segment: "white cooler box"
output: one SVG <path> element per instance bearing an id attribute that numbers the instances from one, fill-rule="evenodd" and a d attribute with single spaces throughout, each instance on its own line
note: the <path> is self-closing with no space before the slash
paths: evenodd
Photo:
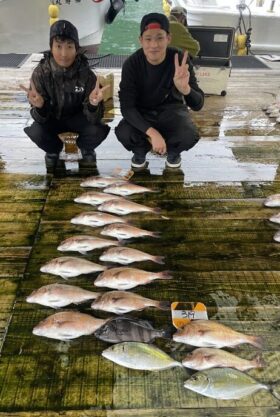
<path id="1" fill-rule="evenodd" d="M 231 70 L 231 59 L 233 47 L 235 31 L 235 28 L 228 27 L 198 26 L 189 26 L 188 29 L 191 34 L 200 44 L 200 51 L 198 56 L 193 59 L 194 68 L 197 79 L 199 83 L 199 87 L 203 90 L 205 94 L 226 95 L 227 85 Z"/>

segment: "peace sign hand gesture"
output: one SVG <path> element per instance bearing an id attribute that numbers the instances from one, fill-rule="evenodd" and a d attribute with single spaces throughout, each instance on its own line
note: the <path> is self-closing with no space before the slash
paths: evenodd
<path id="1" fill-rule="evenodd" d="M 103 86 L 105 87 L 100 87 L 99 76 L 97 76 L 96 84 L 94 89 L 91 92 L 89 96 L 89 101 L 91 105 L 96 106 L 103 100 L 103 93 L 108 87 L 109 89 L 109 85 Z"/>
<path id="2" fill-rule="evenodd" d="M 20 88 L 26 92 L 27 93 L 27 97 L 31 105 L 37 108 L 42 108 L 44 105 L 44 99 L 37 91 L 33 81 L 31 79 L 30 82 L 30 87 L 28 88 L 21 84 L 20 83 Z"/>
<path id="3" fill-rule="evenodd" d="M 186 51 L 185 51 L 182 59 L 181 66 L 179 63 L 178 53 L 175 54 L 174 62 L 175 66 L 175 71 L 173 80 L 175 85 L 179 92 L 180 92 L 184 95 L 188 95 L 190 93 L 191 89 L 189 85 L 189 80 L 190 74 L 188 69 L 189 67 L 187 63 L 188 52 Z"/>

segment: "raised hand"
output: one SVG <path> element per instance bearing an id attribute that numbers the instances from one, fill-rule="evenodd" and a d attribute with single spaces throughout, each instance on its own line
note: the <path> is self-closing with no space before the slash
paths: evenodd
<path id="1" fill-rule="evenodd" d="M 31 79 L 30 81 L 30 87 L 28 88 L 21 84 L 20 83 L 20 88 L 26 92 L 29 103 L 33 106 L 37 108 L 42 108 L 44 105 L 44 99 L 37 91 L 33 81 Z"/>
<path id="2" fill-rule="evenodd" d="M 189 85 L 189 80 L 190 74 L 188 69 L 189 67 L 187 63 L 188 52 L 186 51 L 185 51 L 182 59 L 181 66 L 179 63 L 178 53 L 175 54 L 174 62 L 175 66 L 175 71 L 173 80 L 176 87 L 183 95 L 188 95 L 190 92 L 191 88 Z"/>
<path id="3" fill-rule="evenodd" d="M 103 93 L 108 87 L 109 89 L 109 85 L 103 86 L 105 87 L 100 87 L 99 76 L 97 76 L 96 84 L 94 89 L 91 92 L 89 96 L 89 101 L 91 105 L 96 106 L 103 100 Z"/>

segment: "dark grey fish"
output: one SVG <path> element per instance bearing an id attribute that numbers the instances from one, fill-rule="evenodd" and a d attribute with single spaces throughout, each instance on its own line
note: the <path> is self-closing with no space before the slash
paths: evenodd
<path id="1" fill-rule="evenodd" d="M 110 343 L 116 343 L 128 341 L 141 342 L 148 343 L 152 341 L 156 338 L 171 338 L 172 333 L 174 332 L 174 328 L 165 330 L 161 329 L 155 329 L 149 321 L 127 317 L 122 316 L 113 318 L 103 326 L 97 330 L 94 334 L 97 338 Z"/>

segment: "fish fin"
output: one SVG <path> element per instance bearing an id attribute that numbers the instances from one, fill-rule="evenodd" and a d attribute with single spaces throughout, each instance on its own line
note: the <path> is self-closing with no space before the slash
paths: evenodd
<path id="1" fill-rule="evenodd" d="M 60 304 L 61 300 L 59 299 L 52 299 L 50 300 L 49 301 L 49 302 L 53 308 L 57 309 L 61 308 L 61 306 L 56 304 Z M 70 302 L 69 304 L 71 304 Z"/>
<path id="2" fill-rule="evenodd" d="M 165 339 L 172 339 L 173 334 L 177 331 L 176 330 L 173 326 L 168 326 L 166 329 L 162 330 L 161 337 Z"/>
<path id="3" fill-rule="evenodd" d="M 158 308 L 164 310 L 170 310 L 171 306 L 171 305 L 170 301 L 159 301 L 158 304 Z"/>
<path id="4" fill-rule="evenodd" d="M 218 344 L 213 343 L 209 343 L 211 342 L 207 343 L 207 348 L 219 348 L 221 347 L 216 345 Z M 199 335 L 204 335 L 205 333 L 206 332 L 201 332 L 200 334 L 198 331 Z M 210 357 L 209 355 L 208 357 Z"/>
<path id="5" fill-rule="evenodd" d="M 122 246 L 128 243 L 128 244 L 132 241 L 131 237 L 130 239 L 126 239 L 122 238 L 117 240 L 119 240 L 119 246 Z"/>
<path id="6" fill-rule="evenodd" d="M 137 324 L 142 325 L 142 326 L 147 328 L 151 330 L 155 330 L 153 326 L 149 321 L 145 320 L 137 320 Z"/>
<path id="7" fill-rule="evenodd" d="M 67 281 L 69 278 L 68 276 L 61 274 L 60 276 Z"/>
<path id="8" fill-rule="evenodd" d="M 249 343 L 258 348 L 261 349 L 263 348 L 264 342 L 263 338 L 260 336 L 251 336 L 248 342 Z"/>
<path id="9" fill-rule="evenodd" d="M 161 218 L 166 220 L 170 220 L 170 217 L 164 216 L 162 214 Z"/>
<path id="10" fill-rule="evenodd" d="M 150 236 L 154 237 L 155 238 L 160 238 L 161 236 L 161 232 L 151 232 Z"/>
<path id="11" fill-rule="evenodd" d="M 154 262 L 158 263 L 159 264 L 165 264 L 164 260 L 164 256 L 157 256 L 153 257 Z"/>
<path id="12" fill-rule="evenodd" d="M 261 354 L 258 354 L 254 357 L 256 358 L 253 358 L 252 363 L 258 368 L 262 368 L 266 366 L 266 362 L 265 361 L 262 357 Z"/>
<path id="13" fill-rule="evenodd" d="M 170 271 L 166 270 L 168 271 L 162 271 L 157 279 L 165 280 L 172 279 L 173 279 L 173 277 L 170 273 Z"/>
<path id="14" fill-rule="evenodd" d="M 157 207 L 156 207 L 152 209 L 153 212 L 158 214 L 161 213 L 161 208 Z"/>
<path id="15" fill-rule="evenodd" d="M 280 401 L 280 394 L 273 389 L 275 388 L 271 388 L 270 386 L 269 391 L 273 397 L 279 401 Z"/>
<path id="16" fill-rule="evenodd" d="M 87 255 L 87 252 L 85 251 L 79 251 L 79 253 L 83 255 Z"/>
<path id="17" fill-rule="evenodd" d="M 204 330 L 200 329 L 196 332 L 200 335 L 198 336 L 202 336 L 208 333 L 210 331 L 208 330 Z M 209 347 L 216 347 L 216 345 L 214 344 L 210 344 L 210 343 L 206 345 Z"/>

